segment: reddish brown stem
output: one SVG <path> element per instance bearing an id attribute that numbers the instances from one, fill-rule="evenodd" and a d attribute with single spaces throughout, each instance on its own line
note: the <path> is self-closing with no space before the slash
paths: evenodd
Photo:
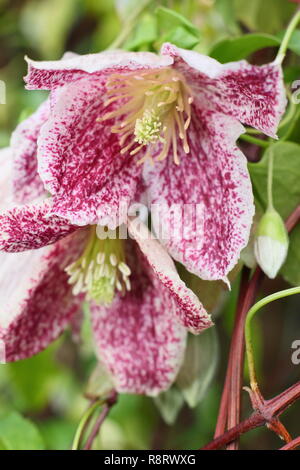
<path id="1" fill-rule="evenodd" d="M 290 215 L 287 219 L 285 223 L 286 227 L 289 233 L 296 225 L 297 225 L 300 219 L 300 204 Z"/>
<path id="2" fill-rule="evenodd" d="M 300 436 L 298 436 L 298 437 L 294 439 L 290 442 L 286 444 L 278 450 L 293 450 L 300 446 Z"/>
<path id="3" fill-rule="evenodd" d="M 223 434 L 226 429 L 227 424 L 228 410 L 228 400 L 229 400 L 231 384 L 232 366 L 234 350 L 234 341 L 232 341 L 230 347 L 228 363 L 224 385 L 221 400 L 217 422 L 214 437 L 218 437 L 219 435 Z M 248 268 L 244 267 L 242 272 L 238 305 L 233 334 L 233 339 L 237 332 L 237 326 L 239 319 L 239 315 L 241 311 L 240 307 L 245 295 L 248 283 L 250 272 Z"/>
<path id="4" fill-rule="evenodd" d="M 280 431 L 279 434 L 288 439 L 289 441 L 290 438 L 284 427 L 279 423 L 278 418 L 287 408 L 300 398 L 300 382 L 298 382 L 281 394 L 270 400 L 262 400 L 258 409 L 253 412 L 251 416 L 212 441 L 202 448 L 202 450 L 216 450 L 224 447 L 234 441 L 241 435 L 253 429 L 269 423 L 275 432 Z M 278 429 L 274 429 L 276 426 Z"/>
<path id="5" fill-rule="evenodd" d="M 300 398 L 300 380 L 296 383 L 283 392 L 274 398 L 268 401 L 268 407 L 271 413 L 279 416 L 290 406 L 298 399 Z"/>
<path id="6" fill-rule="evenodd" d="M 243 371 L 245 342 L 244 337 L 244 329 L 247 312 L 253 304 L 260 284 L 263 277 L 263 273 L 258 267 L 246 287 L 242 289 L 241 298 L 238 305 L 238 309 L 236 317 L 236 322 L 231 343 L 232 357 L 230 388 L 228 400 L 228 413 L 227 428 L 229 429 L 236 426 L 240 422 L 241 406 L 241 395 Z M 233 450 L 238 448 L 238 442 L 230 444 L 229 449 Z"/>
<path id="7" fill-rule="evenodd" d="M 220 436 L 216 438 L 201 449 L 202 450 L 216 450 L 222 448 L 237 439 L 240 435 L 265 424 L 265 419 L 258 412 L 254 412 L 250 417 L 224 433 Z"/>
<path id="8" fill-rule="evenodd" d="M 108 405 L 105 405 L 96 421 L 91 433 L 90 434 L 86 443 L 84 447 L 84 450 L 90 450 L 94 441 L 100 430 L 101 426 L 103 423 L 109 412 L 110 408 Z"/>
<path id="9" fill-rule="evenodd" d="M 241 291 L 236 318 L 236 323 L 233 334 L 232 349 L 232 359 L 230 387 L 230 391 L 228 401 L 228 413 L 227 428 L 229 429 L 235 426 L 240 422 L 241 410 L 241 396 L 240 391 L 242 387 L 242 381 L 244 358 L 244 348 L 245 344 L 244 337 L 244 328 L 246 316 L 247 313 L 254 301 L 261 277 L 261 271 L 257 269 L 253 277 Z M 238 440 L 230 444 L 227 450 L 234 450 L 238 449 L 239 444 Z"/>
<path id="10" fill-rule="evenodd" d="M 223 388 L 219 410 L 215 431 L 214 438 L 216 438 L 224 433 L 226 429 L 227 423 L 228 400 L 229 396 L 231 376 L 232 355 L 233 354 L 229 353 L 229 357 L 225 380 Z"/>
<path id="11" fill-rule="evenodd" d="M 110 410 L 117 400 L 117 396 L 116 392 L 112 392 L 111 396 L 108 399 L 97 419 L 88 438 L 86 443 L 84 447 L 84 450 L 90 450 L 94 441 L 94 440 L 98 434 L 103 423 L 108 414 L 109 414 Z"/>
<path id="12" fill-rule="evenodd" d="M 215 437 L 219 436 L 227 428 L 234 428 L 240 422 L 241 404 L 241 399 L 242 379 L 244 359 L 244 348 L 245 344 L 244 337 L 244 329 L 246 316 L 248 311 L 253 304 L 260 284 L 263 278 L 263 273 L 258 267 L 251 279 L 245 287 L 245 276 L 242 280 L 237 311 L 231 344 L 225 381 L 220 405 L 218 418 L 215 433 Z M 286 220 L 286 227 L 289 232 L 296 226 L 300 219 L 300 204 Z M 238 441 L 230 443 L 229 449 L 238 449 Z"/>

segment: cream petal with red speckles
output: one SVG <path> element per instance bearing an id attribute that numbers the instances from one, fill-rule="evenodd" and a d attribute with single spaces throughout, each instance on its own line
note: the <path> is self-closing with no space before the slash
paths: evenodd
<path id="1" fill-rule="evenodd" d="M 211 319 L 197 297 L 185 284 L 180 278 L 173 261 L 163 247 L 154 238 L 145 225 L 137 220 L 128 220 L 129 233 L 138 244 L 141 251 L 147 260 L 155 274 L 163 285 L 168 289 L 170 294 L 174 299 L 176 303 L 176 308 L 174 312 L 181 324 L 195 334 L 199 333 L 213 324 Z"/>
<path id="2" fill-rule="evenodd" d="M 82 225 L 97 223 L 113 228 L 126 221 L 126 211 L 119 213 L 120 205 L 127 207 L 136 192 L 137 184 L 140 179 L 141 167 L 136 164 L 136 158 L 129 155 L 121 155 L 118 135 L 111 133 L 109 123 L 96 121 L 107 110 L 103 110 L 103 91 L 104 83 L 94 77 L 70 84 L 60 91 L 60 96 L 53 108 L 51 117 L 42 128 L 38 142 L 39 173 L 47 189 L 54 197 L 53 212 L 75 224 Z"/>
<path id="3" fill-rule="evenodd" d="M 13 182 L 13 191 L 16 202 L 21 203 L 25 203 L 30 202 L 46 193 L 43 184 L 37 170 L 37 139 L 41 128 L 48 118 L 50 113 L 50 100 L 47 100 L 41 104 L 37 111 L 18 125 L 12 135 L 11 142 L 11 147 L 13 158 L 13 172 L 12 176 Z"/>
<path id="4" fill-rule="evenodd" d="M 143 394 L 154 396 L 169 388 L 175 379 L 183 359 L 186 342 L 186 330 L 179 323 L 176 318 L 177 310 L 182 307 L 169 289 L 154 272 L 137 246 L 129 242 L 126 247 L 130 246 L 128 263 L 132 271 L 131 278 L 131 291 L 124 294 L 117 294 L 112 304 L 108 307 L 99 306 L 92 302 L 91 306 L 92 316 L 92 323 L 96 346 L 100 359 L 105 365 L 111 374 L 117 392 Z"/>
<path id="5" fill-rule="evenodd" d="M 20 252 L 26 250 L 37 249 L 52 244 L 68 235 L 79 227 L 70 224 L 64 219 L 52 214 L 52 199 L 46 199 L 46 200 L 32 204 L 10 207 L 0 213 L 0 250 L 8 252 Z"/>
<path id="6" fill-rule="evenodd" d="M 237 262 L 241 251 L 248 241 L 254 210 L 252 190 L 245 157 L 235 144 L 236 140 L 243 131 L 243 127 L 234 119 L 220 113 L 195 108 L 189 132 L 190 154 L 181 153 L 180 165 L 174 166 L 171 155 L 163 162 L 145 167 L 144 175 L 148 192 L 149 203 L 152 208 L 152 223 L 157 236 L 173 258 L 185 265 L 188 270 L 207 280 L 224 279 Z"/>
<path id="7" fill-rule="evenodd" d="M 195 90 L 195 98 L 198 102 L 200 107 L 209 107 L 237 119 L 241 122 L 258 129 L 276 139 L 276 131 L 287 103 L 281 67 L 273 63 L 261 66 L 251 65 L 245 61 L 241 61 L 222 64 L 211 58 L 195 52 L 179 48 L 166 42 L 162 47 L 161 53 L 167 57 L 173 56 L 174 62 L 173 67 L 182 72 L 189 84 Z"/>
<path id="8" fill-rule="evenodd" d="M 40 62 L 31 60 L 27 58 L 28 66 L 28 73 L 25 79 L 27 89 L 54 89 L 92 74 L 99 78 L 99 77 L 113 73 L 125 73 L 136 70 L 140 70 L 155 69 L 171 65 L 174 60 L 170 57 L 163 57 L 150 52 L 128 52 L 121 50 L 110 50 L 94 54 L 70 56 L 65 57 L 61 60 Z"/>
<path id="9" fill-rule="evenodd" d="M 13 154 L 13 191 L 16 202 L 24 204 L 30 202 L 39 197 L 45 194 L 45 190 L 42 181 L 37 172 L 37 140 L 41 127 L 48 120 L 50 113 L 50 107 L 54 105 L 59 95 L 59 88 L 51 93 L 49 97 L 43 102 L 33 114 L 19 124 L 12 135 L 11 142 L 11 146 Z M 66 52 L 60 61 L 68 60 L 76 57 L 77 54 L 70 52 Z"/>
<path id="10" fill-rule="evenodd" d="M 82 229 L 50 247 L 46 247 L 38 250 L 21 253 L 0 253 L 0 273 L 1 277 L 0 290 L 0 339 L 3 343 L 5 348 L 4 360 L 8 362 L 23 359 L 37 353 L 46 347 L 49 343 L 57 338 L 74 315 L 78 314 L 82 300 L 72 294 L 72 287 L 68 282 L 68 276 L 65 271 L 65 267 L 75 260 L 82 250 L 86 235 L 85 230 Z"/>

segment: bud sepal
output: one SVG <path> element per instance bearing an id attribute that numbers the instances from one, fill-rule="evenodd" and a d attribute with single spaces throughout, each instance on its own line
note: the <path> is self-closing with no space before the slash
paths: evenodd
<path id="1" fill-rule="evenodd" d="M 261 219 L 258 225 L 254 248 L 256 260 L 263 271 L 269 278 L 274 279 L 282 266 L 286 258 L 288 250 L 289 242 L 288 234 L 283 221 L 279 213 L 272 208 L 267 210 Z"/>

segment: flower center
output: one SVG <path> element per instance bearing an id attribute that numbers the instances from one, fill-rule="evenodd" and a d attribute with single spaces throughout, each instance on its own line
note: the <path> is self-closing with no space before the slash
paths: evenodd
<path id="1" fill-rule="evenodd" d="M 109 97 L 104 106 L 109 106 L 114 102 L 118 101 L 118 108 L 107 112 L 99 121 L 114 119 L 115 123 L 112 127 L 111 132 L 120 134 L 121 153 L 123 154 L 129 151 L 132 156 L 145 147 L 145 155 L 139 163 L 152 158 L 152 154 L 156 154 L 156 160 L 163 160 L 172 151 L 175 164 L 180 164 L 177 145 L 178 136 L 181 140 L 184 152 L 189 154 L 189 147 L 187 139 L 187 130 L 190 124 L 191 116 L 192 93 L 182 74 L 170 68 L 157 71 L 149 71 L 126 75 L 116 74 L 112 75 L 107 85 L 107 93 Z M 157 143 L 161 144 L 158 151 Z M 120 101 L 124 103 L 119 105 Z"/>
<path id="2" fill-rule="evenodd" d="M 66 272 L 70 275 L 68 282 L 73 285 L 73 294 L 77 295 L 81 293 L 85 293 L 88 300 L 94 300 L 99 303 L 108 304 L 112 302 L 116 290 L 124 294 L 131 289 L 131 286 L 129 277 L 131 273 L 129 266 L 126 264 L 122 240 L 118 238 L 115 239 L 107 238 L 103 240 L 98 238 L 95 226 L 91 227 L 89 240 L 80 258 L 66 268 Z"/>

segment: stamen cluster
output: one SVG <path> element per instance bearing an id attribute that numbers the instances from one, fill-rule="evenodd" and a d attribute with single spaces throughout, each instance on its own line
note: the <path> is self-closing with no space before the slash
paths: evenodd
<path id="1" fill-rule="evenodd" d="M 88 300 L 94 300 L 100 303 L 109 304 L 112 302 L 116 290 L 123 293 L 131 290 L 130 278 L 131 270 L 126 263 L 121 239 L 108 239 L 102 240 L 98 238 L 95 227 L 92 227 L 90 237 L 83 253 L 80 258 L 66 268 L 66 271 L 70 277 L 68 282 L 73 285 L 73 294 L 77 295 L 81 293 L 85 293 Z"/>
<path id="2" fill-rule="evenodd" d="M 128 152 L 133 155 L 141 151 L 146 146 L 144 157 L 138 163 L 143 162 L 148 159 L 152 159 L 154 154 L 156 160 L 160 161 L 166 158 L 172 149 L 173 160 L 176 164 L 180 163 L 178 152 L 178 136 L 182 143 L 184 152 L 189 154 L 189 146 L 187 136 L 187 130 L 191 121 L 191 105 L 193 101 L 192 92 L 182 75 L 169 67 L 161 70 L 123 75 L 115 73 L 107 83 L 107 93 L 109 97 L 105 103 L 106 107 L 112 106 L 112 103 L 117 103 L 118 107 L 106 113 L 99 121 L 114 119 L 115 123 L 112 127 L 111 132 L 120 134 L 121 153 L 124 154 Z"/>

